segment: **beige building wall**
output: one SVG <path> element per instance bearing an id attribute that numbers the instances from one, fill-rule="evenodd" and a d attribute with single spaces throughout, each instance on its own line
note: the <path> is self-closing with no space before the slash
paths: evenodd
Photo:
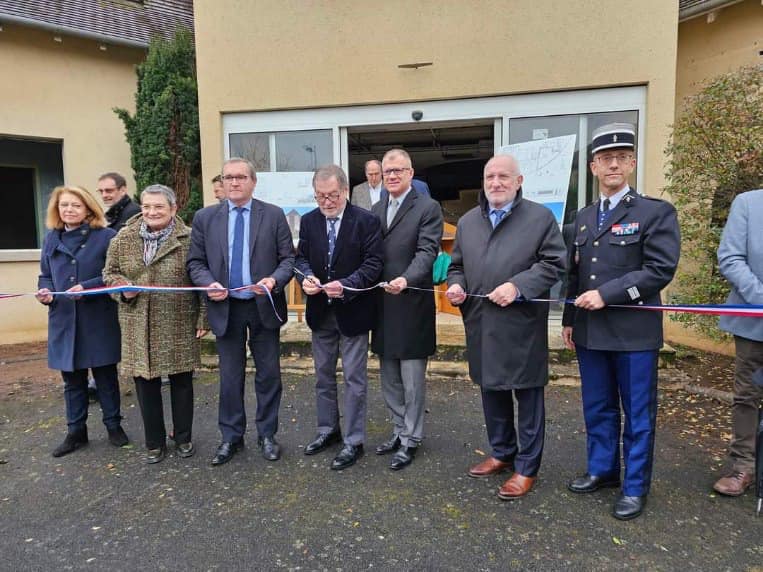
<path id="1" fill-rule="evenodd" d="M 676 89 L 677 115 L 680 111 L 685 97 L 697 92 L 707 80 L 747 65 L 763 64 L 763 57 L 760 53 L 763 48 L 763 5 L 760 0 L 747 0 L 717 11 L 711 23 L 706 16 L 700 16 L 679 24 L 676 78 Z"/>
<path id="2" fill-rule="evenodd" d="M 206 0 L 195 3 L 195 19 L 205 203 L 213 202 L 209 178 L 218 171 L 223 158 L 222 113 L 458 98 L 643 84 L 648 86 L 645 148 L 640 155 L 646 166 L 645 189 L 654 194 L 663 186 L 663 150 L 674 111 L 677 5 L 663 0 L 642 0 L 635 18 L 632 8 L 614 9 L 612 1 L 560 2 L 556 0 L 389 0 L 385 2 L 277 0 Z M 398 64 L 432 61 L 435 65 L 417 70 L 399 68 Z"/>
<path id="3" fill-rule="evenodd" d="M 680 114 L 686 97 L 696 93 L 708 80 L 746 65 L 763 64 L 763 57 L 759 53 L 763 48 L 763 6 L 759 0 L 746 0 L 715 12 L 713 21 L 709 22 L 707 16 L 699 16 L 679 24 L 676 78 L 676 116 Z M 733 343 L 718 343 L 707 339 L 671 320 L 666 320 L 666 337 L 672 341 L 711 351 L 715 351 L 734 355 Z"/>
<path id="4" fill-rule="evenodd" d="M 94 190 L 98 175 L 109 170 L 119 171 L 127 177 L 130 188 L 134 190 L 129 148 L 125 140 L 123 125 L 112 111 L 113 106 L 134 109 L 134 94 L 136 86 L 135 65 L 145 57 L 144 50 L 110 46 L 102 52 L 96 42 L 63 35 L 61 43 L 54 42 L 52 33 L 4 23 L 0 36 L 0 69 L 4 78 L 0 82 L 0 134 L 35 139 L 51 139 L 63 142 L 63 161 L 64 181 Z M 0 315 L 0 344 L 46 339 L 47 310 L 32 298 L 3 300 Z M 35 290 L 39 271 L 39 251 L 0 251 L 0 292 L 26 292 Z"/>

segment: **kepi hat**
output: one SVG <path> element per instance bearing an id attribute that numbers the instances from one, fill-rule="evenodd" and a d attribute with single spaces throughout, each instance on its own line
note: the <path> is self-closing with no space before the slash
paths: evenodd
<path id="1" fill-rule="evenodd" d="M 626 123 L 611 123 L 602 126 L 594 130 L 592 134 L 591 151 L 592 155 L 600 151 L 617 148 L 623 148 L 634 149 L 635 145 L 635 129 L 634 125 Z"/>

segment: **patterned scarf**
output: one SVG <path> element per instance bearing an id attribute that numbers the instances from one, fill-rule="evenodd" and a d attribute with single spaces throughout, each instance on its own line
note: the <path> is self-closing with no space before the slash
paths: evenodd
<path id="1" fill-rule="evenodd" d="M 150 265 L 154 258 L 162 243 L 166 241 L 175 229 L 175 221 L 173 217 L 168 225 L 163 229 L 153 232 L 149 230 L 144 220 L 140 224 L 139 234 L 143 239 L 144 244 L 143 255 L 143 260 L 146 266 Z"/>

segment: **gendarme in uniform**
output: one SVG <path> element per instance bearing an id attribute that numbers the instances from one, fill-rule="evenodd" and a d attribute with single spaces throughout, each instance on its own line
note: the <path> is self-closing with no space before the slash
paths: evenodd
<path id="1" fill-rule="evenodd" d="M 584 494 L 608 486 L 621 486 L 620 449 L 621 405 L 626 421 L 622 438 L 625 469 L 622 481 L 622 493 L 614 507 L 613 516 L 625 520 L 639 516 L 643 510 L 651 482 L 657 403 L 657 360 L 663 337 L 661 312 L 612 308 L 607 306 L 629 304 L 660 304 L 660 292 L 672 279 L 679 259 L 680 239 L 676 211 L 670 203 L 639 194 L 628 185 L 627 179 L 635 167 L 635 128 L 628 124 L 616 123 L 603 126 L 593 132 L 591 170 L 599 181 L 600 199 L 577 213 L 574 240 L 569 252 L 569 280 L 567 298 L 575 298 L 577 303 L 566 307 L 563 317 L 563 336 L 569 347 L 573 342 L 577 353 L 582 381 L 582 397 L 587 434 L 588 473 L 570 482 L 569 490 Z"/>

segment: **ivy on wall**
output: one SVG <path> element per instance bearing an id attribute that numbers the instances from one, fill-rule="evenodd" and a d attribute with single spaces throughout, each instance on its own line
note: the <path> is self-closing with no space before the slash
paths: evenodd
<path id="1" fill-rule="evenodd" d="M 202 206 L 200 146 L 195 52 L 191 32 L 179 27 L 172 40 L 152 38 L 145 61 L 137 66 L 138 85 L 135 100 L 135 114 L 131 116 L 127 110 L 115 108 L 115 112 L 125 125 L 127 141 L 131 149 L 131 162 L 138 189 L 157 183 L 171 187 L 177 195 L 180 216 L 189 221 L 196 210 Z"/>
<path id="2" fill-rule="evenodd" d="M 746 67 L 714 79 L 707 83 L 701 91 L 685 100 L 684 110 L 674 125 L 666 153 L 669 158 L 666 191 L 670 193 L 678 212 L 682 235 L 682 263 L 671 291 L 671 301 L 689 304 L 723 303 L 730 287 L 718 270 L 717 249 L 731 203 L 737 194 L 763 187 L 763 67 Z M 715 317 L 679 314 L 670 317 L 716 340 L 722 336 Z"/>

